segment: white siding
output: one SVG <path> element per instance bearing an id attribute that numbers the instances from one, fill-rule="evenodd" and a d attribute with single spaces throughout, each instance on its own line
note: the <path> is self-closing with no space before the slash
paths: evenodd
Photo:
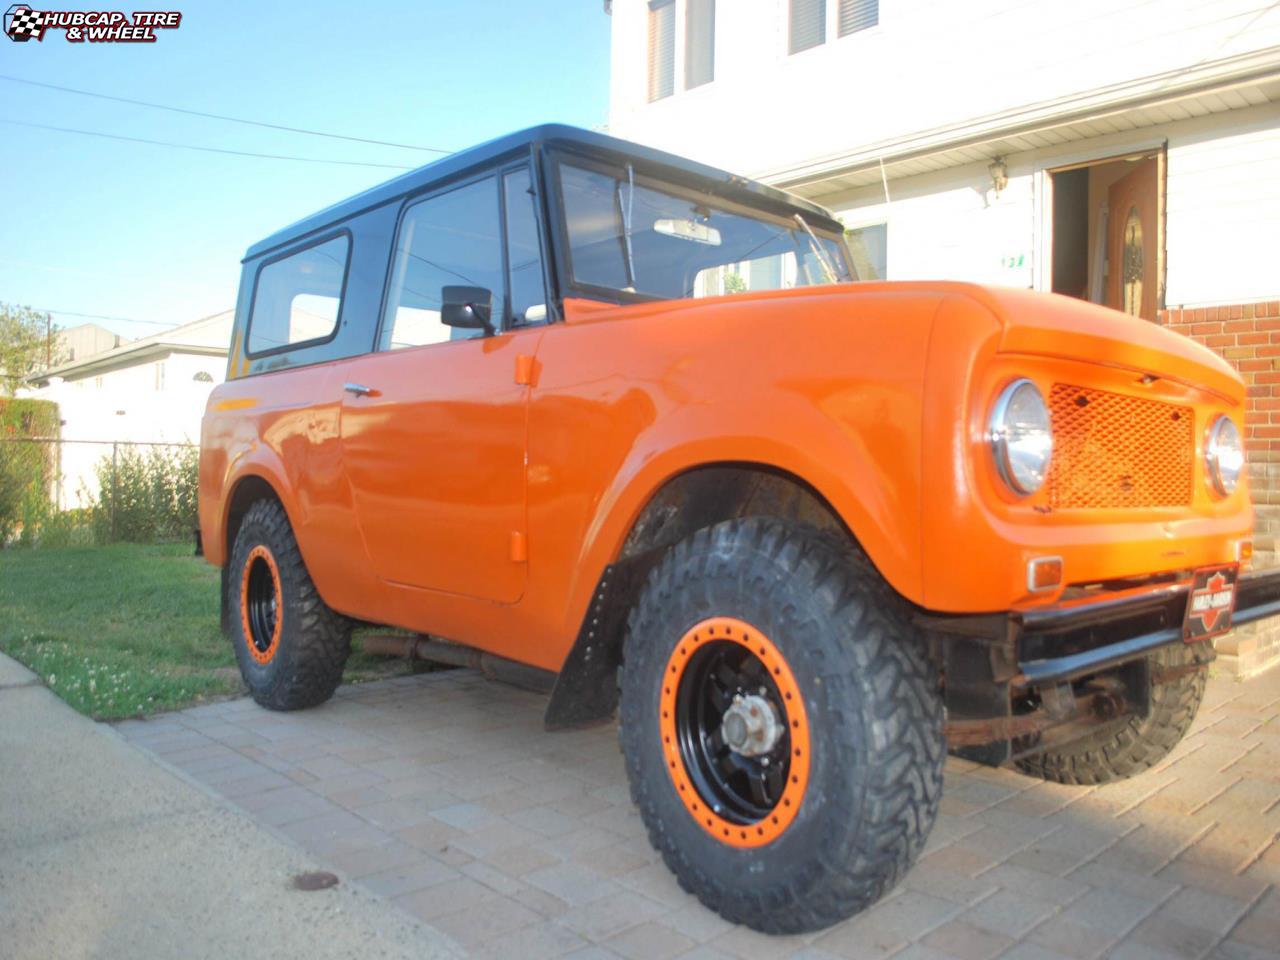
<path id="1" fill-rule="evenodd" d="M 1280 208 L 1280 110 L 1264 106 L 1008 156 L 1010 183 L 997 200 L 984 162 L 889 183 L 891 203 L 885 204 L 883 188 L 878 185 L 841 196 L 821 198 L 851 226 L 888 221 L 888 279 L 961 279 L 1026 287 L 1048 288 L 1048 230 L 1040 231 L 1040 211 L 1046 208 L 1044 171 L 1058 166 L 1114 156 L 1168 142 L 1167 231 L 1167 305 L 1186 306 L 1280 299 L 1280 275 L 1275 266 Z"/>
<path id="2" fill-rule="evenodd" d="M 1239 303 L 1280 298 L 1280 236 L 1280 111 L 1269 107 L 1264 112 L 1250 111 L 1248 121 L 1223 122 L 1217 129 L 1171 128 L 1169 139 L 1168 196 L 1168 304 Z"/>
<path id="3" fill-rule="evenodd" d="M 926 129 L 1280 44 L 1280 7 L 1257 0 L 1079 0 L 1069 4 L 1037 0 L 991 0 L 944 4 L 929 0 L 897 0 L 880 4 L 880 25 L 839 39 L 829 28 L 827 44 L 795 55 L 787 55 L 787 0 L 737 0 L 717 5 L 715 81 L 687 92 L 677 75 L 675 96 L 646 103 L 646 0 L 614 0 L 612 19 L 612 76 L 610 132 L 752 175 Z"/>

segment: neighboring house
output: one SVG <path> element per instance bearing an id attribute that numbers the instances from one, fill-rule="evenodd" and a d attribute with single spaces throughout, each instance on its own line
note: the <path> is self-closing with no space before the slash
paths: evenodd
<path id="1" fill-rule="evenodd" d="M 55 328 L 52 324 L 52 319 L 46 316 L 47 332 L 42 338 L 37 356 L 33 362 L 49 367 L 111 349 L 129 341 L 123 337 L 95 324 L 89 323 L 62 329 Z M 0 377 L 9 378 L 9 373 L 0 367 Z M 15 376 L 20 389 L 24 378 L 20 376 Z"/>
<path id="2" fill-rule="evenodd" d="M 28 377 L 29 395 L 58 403 L 62 422 L 62 481 L 57 495 L 60 507 L 78 506 L 86 495 L 97 492 L 93 467 L 103 455 L 111 456 L 111 442 L 157 443 L 199 443 L 200 423 L 209 393 L 224 377 L 234 311 L 226 311 L 161 333 L 73 359 Z"/>
<path id="3" fill-rule="evenodd" d="M 861 278 L 962 279 L 1058 292 L 1113 306 L 1185 333 L 1219 351 L 1239 369 L 1251 388 L 1246 424 L 1255 499 L 1259 504 L 1257 548 L 1273 551 L 1280 528 L 1280 426 L 1270 425 L 1280 393 L 1280 308 L 1276 231 L 1280 220 L 1280 5 L 1247 0 L 1077 0 L 982 0 L 965 4 L 898 0 L 613 0 L 610 133 L 702 160 L 791 190 L 833 209 L 845 221 Z"/>
<path id="4" fill-rule="evenodd" d="M 54 334 L 54 344 L 50 353 L 56 358 L 58 365 L 86 358 L 121 346 L 130 342 L 129 338 L 123 337 L 93 323 L 88 323 L 58 330 Z"/>

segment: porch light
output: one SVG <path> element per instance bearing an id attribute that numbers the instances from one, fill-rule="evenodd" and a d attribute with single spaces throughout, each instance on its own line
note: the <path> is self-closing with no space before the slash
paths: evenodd
<path id="1" fill-rule="evenodd" d="M 988 167 L 988 170 L 991 177 L 994 190 L 997 199 L 1000 194 L 1008 185 L 1008 176 L 1006 163 L 1003 157 L 995 157 Z"/>

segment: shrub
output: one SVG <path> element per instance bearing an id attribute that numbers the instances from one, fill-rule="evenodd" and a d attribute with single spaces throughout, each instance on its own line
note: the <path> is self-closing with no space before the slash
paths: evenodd
<path id="1" fill-rule="evenodd" d="M 144 453 L 134 446 L 121 446 L 115 456 L 104 456 L 95 468 L 100 492 L 92 508 L 94 536 L 99 543 L 117 541 L 146 543 L 189 538 L 197 525 L 198 449 L 191 447 L 152 447 Z"/>
<path id="2" fill-rule="evenodd" d="M 9 544 L 16 535 L 20 543 L 30 543 L 40 520 L 53 512 L 53 486 L 57 471 L 56 444 L 27 442 L 30 438 L 56 439 L 59 432 L 58 406 L 47 400 L 0 398 L 0 547 Z"/>

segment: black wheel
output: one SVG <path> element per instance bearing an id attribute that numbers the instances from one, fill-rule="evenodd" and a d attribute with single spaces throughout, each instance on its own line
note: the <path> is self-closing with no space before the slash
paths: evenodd
<path id="1" fill-rule="evenodd" d="M 808 527 L 755 517 L 706 528 L 672 548 L 652 572 L 631 614 L 621 677 L 621 739 L 631 788 L 652 842 L 684 888 L 727 919 L 771 934 L 818 930 L 864 909 L 890 889 L 918 857 L 936 816 L 946 750 L 938 676 L 900 601 L 854 548 Z"/>
<path id="2" fill-rule="evenodd" d="M 250 507 L 238 529 L 229 561 L 226 598 L 230 636 L 244 681 L 257 703 L 274 710 L 291 710 L 313 706 L 327 700 L 339 684 L 349 651 L 351 629 L 348 620 L 330 610 L 320 597 L 308 573 L 283 508 L 274 500 L 259 500 Z"/>
<path id="3" fill-rule="evenodd" d="M 1181 668 L 1211 660 L 1211 641 L 1203 641 L 1193 644 L 1176 644 L 1162 648 L 1149 657 L 1153 679 L 1150 695 L 1152 709 L 1147 717 L 1124 717 L 1102 727 L 1084 739 L 1017 761 L 1017 767 L 1024 773 L 1057 783 L 1088 785 L 1101 784 L 1131 777 L 1155 766 L 1181 741 L 1194 719 L 1204 695 L 1208 672 L 1204 669 L 1180 672 Z M 1161 682 L 1161 674 L 1170 674 L 1170 679 Z"/>

